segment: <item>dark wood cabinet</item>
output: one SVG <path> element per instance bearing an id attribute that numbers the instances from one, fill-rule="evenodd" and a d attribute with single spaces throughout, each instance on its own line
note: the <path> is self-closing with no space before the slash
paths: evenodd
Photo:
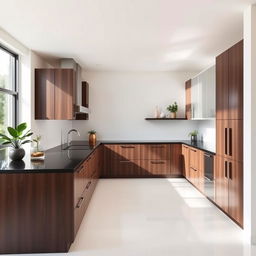
<path id="1" fill-rule="evenodd" d="M 217 165 L 215 177 L 215 184 L 216 188 L 215 193 L 215 200 L 218 205 L 231 217 L 241 226 L 243 226 L 243 168 L 242 163 L 235 161 L 230 160 L 230 159 L 219 156 L 217 156 Z"/>
<path id="2" fill-rule="evenodd" d="M 243 65 L 243 41 L 240 41 L 240 42 L 236 44 L 232 47 L 229 50 L 229 88 L 228 90 L 229 96 L 228 100 L 229 104 L 229 119 L 243 119 Z"/>
<path id="3" fill-rule="evenodd" d="M 182 147 L 182 168 L 183 176 L 189 180 L 190 178 L 189 161 L 189 147 L 183 144 Z"/>
<path id="4" fill-rule="evenodd" d="M 216 119 L 228 119 L 229 117 L 229 54 L 228 50 L 227 50 L 216 58 Z"/>
<path id="5" fill-rule="evenodd" d="M 36 69 L 35 72 L 35 119 L 53 120 L 55 117 L 55 89 L 54 70 L 52 69 Z"/>
<path id="6" fill-rule="evenodd" d="M 186 101 L 185 108 L 185 113 L 186 119 L 190 120 L 192 116 L 191 113 L 191 85 L 192 81 L 191 79 L 185 82 L 185 103 Z"/>
<path id="7" fill-rule="evenodd" d="M 71 120 L 74 118 L 74 114 L 75 94 L 75 71 L 71 69 L 54 69 L 55 79 L 55 120 Z"/>
<path id="8" fill-rule="evenodd" d="M 73 223 L 74 217 L 74 207 L 73 177 L 73 173 L 24 173 L 20 174 L 0 174 L 0 254 L 15 253 L 39 253 L 62 252 L 67 252 L 74 239 L 74 227 Z"/>
<path id="9" fill-rule="evenodd" d="M 243 160 L 243 120 L 217 120 L 216 122 L 217 140 L 216 145 L 216 149 L 217 155 L 223 156 L 224 157 L 229 158 L 232 160 L 242 162 Z"/>
<path id="10" fill-rule="evenodd" d="M 142 144 L 140 148 L 141 152 L 140 159 L 147 160 L 165 160 L 170 159 L 170 151 L 171 145 L 169 144 Z"/>
<path id="11" fill-rule="evenodd" d="M 241 41 L 220 55 L 216 59 L 216 119 L 243 119 L 243 56 L 243 41 Z"/>
<path id="12" fill-rule="evenodd" d="M 36 69 L 35 72 L 35 119 L 50 120 L 70 120 L 74 119 L 74 104 L 76 95 L 75 94 L 75 71 L 72 69 Z"/>
<path id="13" fill-rule="evenodd" d="M 182 176 L 181 153 L 181 144 L 104 144 L 104 166 L 102 174 L 102 177 L 108 178 L 121 177 L 128 177 L 132 178 L 143 177 L 178 177 Z"/>
<path id="14" fill-rule="evenodd" d="M 237 222 L 241 226 L 243 226 L 243 218 L 242 214 L 243 210 L 243 205 L 242 201 L 243 193 L 243 41 L 239 42 L 216 58 L 216 86 L 217 96 L 216 107 L 217 111 L 216 134 L 216 144 L 217 162 L 215 170 L 215 203 Z"/>
<path id="15" fill-rule="evenodd" d="M 173 176 L 182 176 L 182 145 L 180 144 L 170 144 L 170 175 Z"/>

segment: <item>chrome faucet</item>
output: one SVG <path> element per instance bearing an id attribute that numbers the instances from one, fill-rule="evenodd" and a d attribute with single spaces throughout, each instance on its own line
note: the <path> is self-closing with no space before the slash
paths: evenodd
<path id="1" fill-rule="evenodd" d="M 75 129 L 72 129 L 68 131 L 67 136 L 67 146 L 69 147 L 70 146 L 69 135 L 73 132 L 77 133 L 78 136 L 80 136 L 80 135 L 79 131 Z"/>

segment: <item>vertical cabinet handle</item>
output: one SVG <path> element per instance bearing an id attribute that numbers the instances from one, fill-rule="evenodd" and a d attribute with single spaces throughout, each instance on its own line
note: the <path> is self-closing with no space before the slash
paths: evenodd
<path id="1" fill-rule="evenodd" d="M 228 153 L 227 144 L 228 133 L 228 129 L 226 128 L 225 128 L 224 142 L 225 151 L 225 155 L 229 154 Z"/>
<path id="2" fill-rule="evenodd" d="M 224 172 L 225 178 L 228 178 L 228 169 L 227 171 L 228 167 L 228 163 L 226 160 L 225 163 Z"/>
<path id="3" fill-rule="evenodd" d="M 229 156 L 232 156 L 232 128 L 229 128 Z"/>
<path id="4" fill-rule="evenodd" d="M 232 179 L 233 177 L 232 168 L 232 162 L 229 162 L 229 179 L 233 180 Z"/>

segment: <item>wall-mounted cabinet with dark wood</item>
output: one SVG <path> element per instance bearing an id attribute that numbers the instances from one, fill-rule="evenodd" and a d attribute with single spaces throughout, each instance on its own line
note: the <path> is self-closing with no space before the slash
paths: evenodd
<path id="1" fill-rule="evenodd" d="M 36 69 L 35 72 L 35 119 L 44 120 L 70 120 L 74 119 L 75 88 L 75 71 L 72 69 Z"/>

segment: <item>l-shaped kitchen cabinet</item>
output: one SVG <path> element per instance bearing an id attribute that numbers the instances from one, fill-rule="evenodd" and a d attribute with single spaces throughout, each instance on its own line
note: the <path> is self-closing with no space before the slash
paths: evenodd
<path id="1" fill-rule="evenodd" d="M 181 144 L 157 144 L 104 144 L 104 166 L 103 170 L 102 177 L 108 178 L 125 177 L 129 178 L 144 177 L 178 177 L 182 176 L 181 161 Z"/>
<path id="2" fill-rule="evenodd" d="M 40 253 L 67 252 L 74 240 L 100 175 L 102 162 L 102 146 L 98 146 L 91 155 L 72 172 L 58 172 L 51 170 L 39 173 L 35 170 L 31 172 L 1 174 L 0 179 L 0 254 L 19 253 Z"/>

